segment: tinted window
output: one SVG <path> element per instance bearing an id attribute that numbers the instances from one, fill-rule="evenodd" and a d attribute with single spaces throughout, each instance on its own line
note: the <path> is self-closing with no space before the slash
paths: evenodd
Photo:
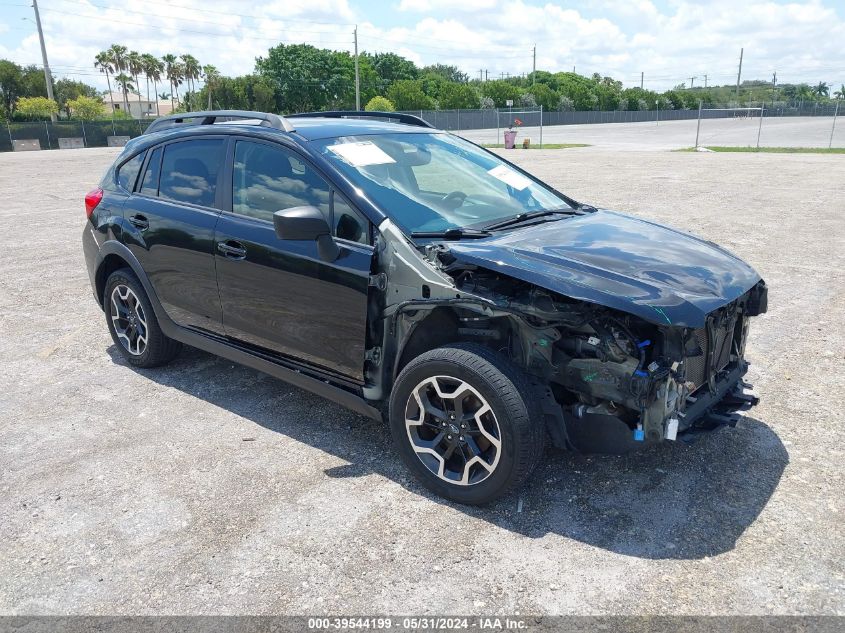
<path id="1" fill-rule="evenodd" d="M 333 233 L 336 237 L 365 244 L 369 243 L 369 233 L 367 220 L 347 203 L 341 196 L 336 193 L 333 196 Z"/>
<path id="2" fill-rule="evenodd" d="M 203 139 L 175 143 L 165 146 L 161 169 L 159 197 L 205 206 L 214 206 L 217 177 L 222 162 L 224 141 L 220 139 Z"/>
<path id="3" fill-rule="evenodd" d="M 133 190 L 136 180 L 145 156 L 145 152 L 141 152 L 123 164 L 119 169 L 117 175 L 118 184 L 125 189 L 129 191 Z"/>
<path id="4" fill-rule="evenodd" d="M 161 163 L 162 149 L 157 147 L 152 153 L 139 188 L 141 194 L 153 196 L 158 195 L 159 176 Z"/>
<path id="5" fill-rule="evenodd" d="M 272 222 L 274 212 L 293 207 L 309 205 L 319 208 L 330 223 L 330 189 L 327 183 L 305 163 L 293 153 L 283 148 L 245 141 L 238 141 L 236 145 L 233 175 L 233 212 Z"/>

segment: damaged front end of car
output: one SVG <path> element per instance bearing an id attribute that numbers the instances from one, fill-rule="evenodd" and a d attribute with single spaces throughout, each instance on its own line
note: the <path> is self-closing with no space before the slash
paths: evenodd
<path id="1" fill-rule="evenodd" d="M 734 284 L 734 296 L 696 304 L 698 311 L 670 311 L 668 302 L 632 302 L 628 311 L 618 297 L 604 301 L 601 294 L 585 296 L 587 285 L 570 286 L 555 282 L 534 283 L 525 265 L 518 268 L 506 261 L 473 257 L 471 246 L 438 242 L 419 247 L 407 240 L 389 220 L 380 229 L 372 286 L 365 396 L 374 402 L 383 399 L 399 370 L 414 356 L 435 347 L 468 340 L 486 345 L 510 359 L 534 379 L 549 434 L 558 447 L 585 452 L 619 453 L 697 433 L 702 429 L 734 421 L 725 413 L 757 403 L 742 380 L 748 366 L 744 356 L 750 318 L 766 311 L 767 285 L 752 271 Z M 609 285 L 622 283 L 612 275 L 607 275 Z"/>

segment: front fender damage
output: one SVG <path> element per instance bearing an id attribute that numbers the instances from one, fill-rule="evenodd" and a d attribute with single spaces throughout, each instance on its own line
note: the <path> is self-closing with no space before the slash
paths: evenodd
<path id="1" fill-rule="evenodd" d="M 419 252 L 388 219 L 381 225 L 377 248 L 377 275 L 383 275 L 372 308 L 370 352 L 367 360 L 365 398 L 383 402 L 401 366 L 420 351 L 452 342 L 471 340 L 489 345 L 523 368 L 534 380 L 552 441 L 560 447 L 588 452 L 625 452 L 694 430 L 725 403 L 743 397 L 741 378 L 748 366 L 743 357 L 749 317 L 765 309 L 765 283 L 711 314 L 704 329 L 653 324 L 629 313 L 596 304 L 575 300 L 482 267 L 467 264 L 451 256 L 448 247 L 438 243 Z"/>

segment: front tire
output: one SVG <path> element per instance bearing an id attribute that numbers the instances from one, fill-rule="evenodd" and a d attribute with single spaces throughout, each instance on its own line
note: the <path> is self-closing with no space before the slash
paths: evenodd
<path id="1" fill-rule="evenodd" d="M 457 344 L 429 351 L 412 360 L 400 373 L 390 397 L 389 421 L 395 445 L 407 466 L 425 487 L 439 495 L 464 504 L 485 504 L 520 486 L 532 473 L 543 455 L 545 436 L 536 389 L 521 370 L 507 359 L 485 347 L 473 344 Z"/>
<path id="2" fill-rule="evenodd" d="M 162 365 L 173 359 L 181 348 L 181 344 L 165 336 L 161 330 L 150 302 L 142 285 L 130 268 L 122 268 L 112 273 L 106 281 L 103 299 L 103 306 L 109 331 L 116 346 L 128 363 L 137 367 L 150 368 Z"/>

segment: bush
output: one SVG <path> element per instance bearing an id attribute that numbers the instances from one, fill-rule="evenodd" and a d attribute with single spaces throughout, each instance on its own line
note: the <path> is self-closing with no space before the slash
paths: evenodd
<path id="1" fill-rule="evenodd" d="M 395 106 L 390 100 L 382 96 L 375 96 L 365 105 L 364 110 L 367 111 L 374 111 L 391 112 L 395 111 Z"/>
<path id="2" fill-rule="evenodd" d="M 67 100 L 66 104 L 71 114 L 72 118 L 88 121 L 94 120 L 102 117 L 105 111 L 105 107 L 102 101 L 98 98 L 94 98 L 81 95 L 75 99 Z"/>
<path id="3" fill-rule="evenodd" d="M 408 110 L 422 110 L 433 109 L 434 105 L 433 99 L 424 93 L 420 80 L 401 80 L 394 83 L 390 88 L 387 95 L 389 99 L 393 102 L 397 110 L 403 111 Z"/>
<path id="4" fill-rule="evenodd" d="M 51 99 L 40 97 L 22 97 L 17 100 L 16 105 L 16 113 L 25 118 L 32 120 L 47 119 L 53 114 L 57 114 L 59 110 L 57 102 Z"/>

